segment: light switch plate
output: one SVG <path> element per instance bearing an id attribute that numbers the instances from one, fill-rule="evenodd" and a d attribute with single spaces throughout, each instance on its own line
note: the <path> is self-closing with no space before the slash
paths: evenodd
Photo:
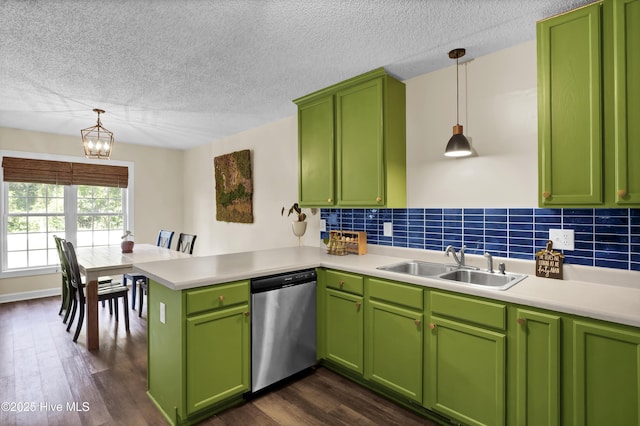
<path id="1" fill-rule="evenodd" d="M 166 313 L 165 308 L 166 310 L 165 304 L 162 302 L 160 302 L 160 322 L 164 324 L 166 323 Z"/>
<path id="2" fill-rule="evenodd" d="M 326 232 L 326 221 L 325 219 L 321 219 L 320 222 L 320 231 L 322 232 Z"/>
<path id="3" fill-rule="evenodd" d="M 392 237 L 393 235 L 393 223 L 391 222 L 387 222 L 383 223 L 383 235 L 387 237 Z"/>
<path id="4" fill-rule="evenodd" d="M 574 244 L 575 238 L 573 229 L 549 229 L 549 238 L 553 243 L 553 248 L 555 249 L 574 250 Z"/>

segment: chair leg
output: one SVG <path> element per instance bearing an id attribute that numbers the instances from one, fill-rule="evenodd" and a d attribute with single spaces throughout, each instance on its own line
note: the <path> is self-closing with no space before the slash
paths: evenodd
<path id="1" fill-rule="evenodd" d="M 140 286 L 139 293 L 139 309 L 138 316 L 141 317 L 141 315 L 143 308 L 143 296 L 145 292 L 142 286 Z"/>
<path id="2" fill-rule="evenodd" d="M 81 304 L 80 309 L 76 331 L 73 338 L 73 342 L 77 342 L 78 337 L 83 324 L 85 309 L 85 308 L 84 304 Z"/>
<path id="3" fill-rule="evenodd" d="M 129 326 L 129 321 L 128 302 L 128 296 L 126 292 L 123 297 L 123 308 L 125 320 L 125 327 L 126 331 L 129 331 L 130 327 Z"/>
<path id="4" fill-rule="evenodd" d="M 68 310 L 69 306 L 68 305 L 69 300 L 68 295 L 68 290 L 63 277 L 62 280 L 62 291 L 61 304 L 60 309 L 58 315 L 61 315 L 63 310 Z"/>
<path id="5" fill-rule="evenodd" d="M 137 284 L 135 280 L 132 280 L 132 294 L 131 309 L 135 310 L 136 290 L 136 288 Z M 127 280 L 126 279 L 124 275 L 123 276 L 123 285 L 126 285 Z"/>
<path id="6" fill-rule="evenodd" d="M 67 326 L 66 331 L 69 332 L 74 320 L 77 309 L 78 302 L 76 301 L 75 296 L 72 300 L 72 304 L 71 313 Z"/>
<path id="7" fill-rule="evenodd" d="M 119 310 L 117 301 L 116 300 L 114 304 L 113 302 L 115 314 L 116 323 L 119 319 Z M 113 301 L 113 299 L 110 299 L 110 305 Z"/>
<path id="8" fill-rule="evenodd" d="M 110 315 L 113 315 L 113 303 L 111 299 L 109 299 L 109 309 Z M 103 301 L 103 307 L 104 305 L 104 299 Z"/>

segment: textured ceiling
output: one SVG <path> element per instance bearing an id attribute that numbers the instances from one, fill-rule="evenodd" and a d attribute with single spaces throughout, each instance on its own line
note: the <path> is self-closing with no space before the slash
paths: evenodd
<path id="1" fill-rule="evenodd" d="M 252 0 L 158 0 L 48 1 L 0 0 L 0 126 L 78 136 L 80 129 L 95 124 L 94 107 L 106 110 L 100 119 L 118 141 L 186 150 L 296 113 L 292 99 L 381 66 L 402 80 L 452 65 L 446 53 L 457 46 L 467 48 L 467 60 L 535 38 L 535 21 L 587 3 L 593 0 Z"/>

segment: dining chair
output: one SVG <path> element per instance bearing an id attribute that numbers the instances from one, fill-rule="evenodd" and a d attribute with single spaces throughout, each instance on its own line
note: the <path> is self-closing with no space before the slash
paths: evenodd
<path id="1" fill-rule="evenodd" d="M 127 285 L 127 281 L 131 281 L 132 285 L 131 309 L 135 310 L 136 292 L 136 287 L 139 285 L 147 285 L 148 280 L 146 276 L 141 274 L 128 273 L 123 275 L 123 285 Z M 160 230 L 158 236 L 156 246 L 170 249 L 171 245 L 172 239 L 175 233 L 174 231 Z M 140 297 L 142 297 L 142 291 L 140 291 Z M 140 311 L 138 316 L 141 316 Z"/>
<path id="2" fill-rule="evenodd" d="M 71 301 L 71 294 L 70 289 L 71 285 L 69 279 L 68 263 L 64 253 L 63 243 L 65 240 L 55 235 L 53 236 L 60 261 L 61 271 L 62 299 L 60 309 L 58 315 L 61 315 L 63 310 L 66 311 L 62 322 L 66 324 L 70 313 Z M 99 277 L 98 284 L 100 286 L 107 284 L 111 284 L 113 278 L 106 276 L 108 277 Z M 113 313 L 113 308 L 110 302 L 110 313 Z M 104 300 L 103 305 L 104 307 Z"/>
<path id="3" fill-rule="evenodd" d="M 76 313 L 79 307 L 79 314 L 75 333 L 72 341 L 77 342 L 84 320 L 86 301 L 82 279 L 75 250 L 71 242 L 65 241 L 62 243 L 64 255 L 68 266 L 68 274 L 71 285 L 69 289 L 72 303 L 71 314 L 67 328 L 69 332 Z M 125 329 L 129 332 L 128 297 L 128 287 L 122 285 L 118 282 L 113 282 L 112 285 L 108 285 L 98 286 L 98 301 L 103 301 L 108 300 L 113 308 L 117 322 L 119 320 L 117 299 L 122 298 L 125 321 Z"/>
<path id="4" fill-rule="evenodd" d="M 184 253 L 193 254 L 194 245 L 197 235 L 180 233 L 177 243 L 176 249 Z M 145 294 L 148 295 L 148 280 L 139 280 L 140 287 L 139 292 L 138 312 L 138 316 L 141 317 L 142 310 L 143 306 L 143 298 Z"/>
<path id="5" fill-rule="evenodd" d="M 184 253 L 193 254 L 194 245 L 197 236 L 192 234 L 179 233 L 179 236 L 176 249 Z"/>

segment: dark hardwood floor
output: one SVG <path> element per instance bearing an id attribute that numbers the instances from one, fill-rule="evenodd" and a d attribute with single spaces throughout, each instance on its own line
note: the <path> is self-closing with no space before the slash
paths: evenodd
<path id="1" fill-rule="evenodd" d="M 105 308 L 99 307 L 100 323 L 100 351 L 90 352 L 86 351 L 84 329 L 75 345 L 58 315 L 59 296 L 28 301 L 0 304 L 0 425 L 164 425 L 169 424 L 146 395 L 146 318 L 138 318 L 136 311 L 130 311 L 130 333 L 126 334 L 122 316 L 118 325 Z M 339 376 L 324 368 L 320 368 L 312 373 L 204 421 L 201 425 L 430 425 L 434 424 Z"/>

